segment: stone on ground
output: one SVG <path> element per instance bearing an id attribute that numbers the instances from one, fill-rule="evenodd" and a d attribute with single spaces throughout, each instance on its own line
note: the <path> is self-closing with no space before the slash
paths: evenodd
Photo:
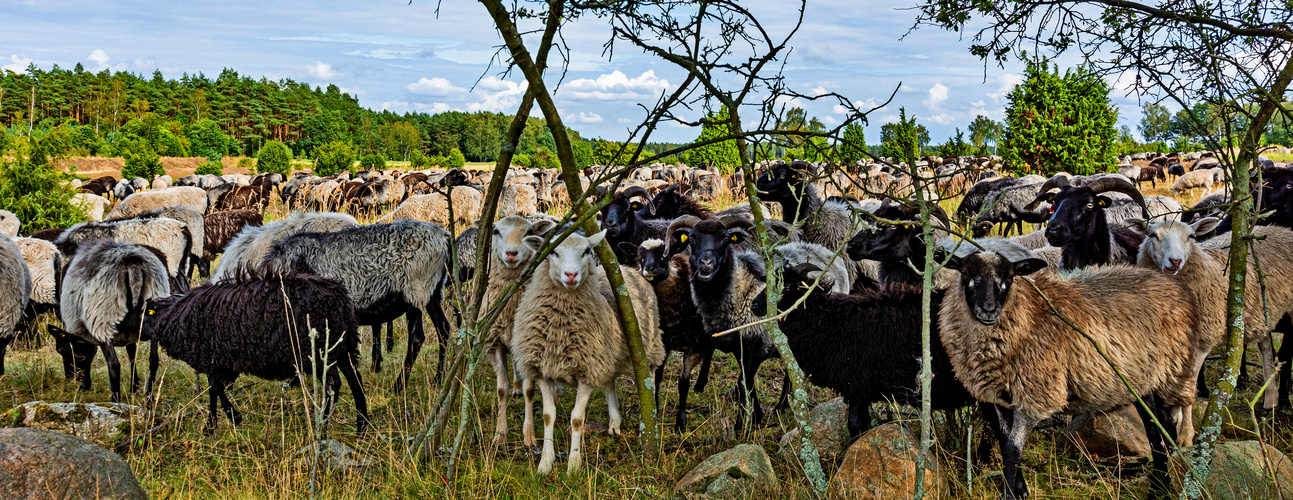
<path id="1" fill-rule="evenodd" d="M 842 456 L 849 437 L 847 423 L 848 408 L 841 396 L 813 407 L 810 412 L 809 421 L 813 431 L 813 441 L 823 463 L 837 463 Z M 802 447 L 799 429 L 796 427 L 783 435 L 780 441 L 780 451 L 785 458 L 793 463 L 799 463 L 799 454 Z"/>
<path id="2" fill-rule="evenodd" d="M 1075 446 L 1098 458 L 1108 458 L 1120 455 L 1124 457 L 1147 457 L 1150 453 L 1150 448 L 1140 416 L 1133 406 L 1129 405 L 1100 415 L 1094 416 L 1079 415 L 1074 417 L 1066 428 L 1064 434 Z"/>
<path id="3" fill-rule="evenodd" d="M 761 447 L 751 444 L 740 444 L 733 448 L 708 457 L 681 479 L 674 487 L 674 491 L 683 494 L 702 494 L 714 498 L 747 498 L 753 495 L 766 496 L 776 493 L 779 484 L 769 457 Z"/>
<path id="4" fill-rule="evenodd" d="M 126 461 L 116 454 L 90 441 L 64 433 L 30 428 L 0 429 L 0 497 L 8 500 L 43 499 L 55 498 L 62 499 L 143 499 L 147 498 Z"/>
<path id="5" fill-rule="evenodd" d="M 829 489 L 830 497 L 840 499 L 875 499 L 914 498 L 916 481 L 916 459 L 919 452 L 919 442 L 901 423 L 888 423 L 869 430 L 849 447 L 839 468 L 830 482 Z M 934 456 L 927 462 L 924 481 L 927 498 L 939 498 L 944 490 L 938 464 Z"/>
<path id="6" fill-rule="evenodd" d="M 113 444 L 130 435 L 132 430 L 143 426 L 146 413 L 142 407 L 120 403 L 82 403 L 33 401 L 18 406 L 0 416 L 0 426 L 16 428 L 22 427 L 61 432 L 92 440 L 104 444 Z"/>
<path id="7" fill-rule="evenodd" d="M 1293 498 L 1293 462 L 1280 451 L 1268 445 L 1264 448 L 1256 441 L 1230 441 L 1216 443 L 1204 489 L 1208 493 L 1203 497 L 1215 500 L 1272 500 Z M 1179 449 L 1172 457 L 1169 470 L 1174 491 L 1180 493 L 1187 469 L 1185 465 L 1194 452 L 1193 447 Z"/>

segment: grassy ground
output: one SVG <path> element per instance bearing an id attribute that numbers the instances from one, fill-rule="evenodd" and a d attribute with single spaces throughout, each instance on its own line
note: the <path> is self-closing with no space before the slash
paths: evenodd
<path id="1" fill-rule="evenodd" d="M 414 367 L 408 390 L 400 395 L 392 391 L 406 339 L 403 320 L 396 323 L 397 345 L 378 374 L 370 369 L 368 332 L 364 332 L 362 373 L 374 426 L 363 437 L 354 434 L 355 410 L 348 391 L 344 389 L 329 433 L 374 458 L 374 465 L 360 471 L 318 474 L 312 484 L 312 467 L 296 453 L 316 437 L 309 424 L 312 407 L 305 389 L 247 377 L 238 380 L 231 398 L 245 419 L 236 429 L 222 416 L 215 436 L 204 434 L 207 398 L 190 368 L 163 355 L 155 417 L 146 427 L 174 419 L 168 429 L 124 454 L 147 491 L 153 498 L 307 498 L 313 484 L 323 498 L 588 498 L 671 497 L 674 483 L 705 457 L 739 443 L 755 443 L 767 449 L 783 487 L 778 497 L 809 498 L 808 484 L 793 459 L 779 452 L 778 440 L 794 425 L 790 412 L 772 412 L 761 427 L 739 435 L 732 429 L 738 406 L 727 397 L 738 373 L 731 356 L 716 355 L 710 387 L 691 396 L 690 426 L 686 433 L 675 432 L 677 357 L 671 358 L 663 386 L 664 452 L 659 460 L 648 462 L 638 453 L 637 439 L 593 432 L 585 437 L 585 469 L 571 476 L 564 473 L 568 421 L 575 391 L 561 390 L 557 426 L 558 471 L 546 478 L 533 473 L 539 457 L 520 443 L 520 418 L 511 418 L 509 441 L 498 448 L 490 446 L 495 400 L 491 368 L 483 362 L 467 386 L 480 405 L 473 413 L 457 479 L 451 484 L 445 480 L 443 459 L 406 459 L 407 443 L 427 415 L 439 387 L 433 373 L 438 349 L 430 339 Z M 1034 434 L 1024 458 L 1024 473 L 1035 498 L 1111 499 L 1144 497 L 1146 482 L 1137 471 L 1138 462 L 1098 461 L 1072 448 L 1061 435 L 1062 423 L 1052 419 Z M 24 339 L 8 351 L 7 375 L 0 377 L 0 410 L 30 401 L 108 401 L 107 378 L 101 355 L 93 367 L 93 390 L 77 393 L 74 383 L 63 379 L 60 359 L 44 336 Z M 967 474 L 965 451 L 966 415 L 938 416 L 936 451 L 953 498 L 998 499 L 999 463 L 975 464 Z M 1292 418 L 1285 414 L 1262 423 L 1262 437 L 1286 452 L 1293 451 Z M 765 409 L 773 407 L 780 387 L 782 364 L 775 361 L 765 363 L 758 383 Z M 628 430 L 639 421 L 638 401 L 630 380 L 622 377 L 618 389 Z M 599 392 L 591 400 L 588 415 L 591 427 L 607 423 L 605 401 Z M 873 413 L 885 419 L 912 419 L 911 412 L 878 405 Z M 815 386 L 808 391 L 812 402 L 823 402 L 835 396 Z M 1256 392 L 1250 388 L 1235 401 L 1234 410 L 1246 414 L 1243 404 Z M 522 401 L 513 397 L 507 412 L 520 416 Z M 1253 436 L 1230 428 L 1229 437 L 1249 439 Z M 277 205 L 267 214 L 272 220 L 286 213 Z M 143 404 L 142 396 L 130 396 L 131 403 Z M 827 474 L 833 474 L 837 465 L 827 464 Z"/>

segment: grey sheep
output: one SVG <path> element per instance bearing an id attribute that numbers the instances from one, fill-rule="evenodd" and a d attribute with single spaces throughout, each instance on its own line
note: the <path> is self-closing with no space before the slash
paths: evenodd
<path id="1" fill-rule="evenodd" d="M 117 213 L 110 214 L 107 220 L 140 219 L 149 219 L 163 217 L 181 221 L 186 225 L 192 237 L 192 244 L 187 259 L 188 265 L 182 271 L 186 279 L 193 274 L 193 270 L 210 265 L 204 260 L 203 251 L 205 244 L 205 223 L 203 214 L 185 205 L 177 205 L 158 208 L 134 215 L 130 217 L 124 217 Z"/>
<path id="2" fill-rule="evenodd" d="M 216 281 L 235 277 L 242 270 L 258 271 L 265 255 L 274 243 L 293 234 L 304 232 L 329 232 L 357 226 L 358 222 L 351 215 L 336 213 L 311 213 L 297 211 L 283 219 L 259 226 L 244 227 L 227 246 L 212 279 Z"/>
<path id="3" fill-rule="evenodd" d="M 164 217 L 146 219 L 128 219 L 112 221 L 81 223 L 70 228 L 59 237 L 55 243 L 61 254 L 61 261 L 65 266 L 70 263 L 81 247 L 96 240 L 106 240 L 121 243 L 133 243 L 145 246 L 158 251 L 162 257 L 163 263 L 172 282 L 172 289 L 176 292 L 183 292 L 189 288 L 188 280 L 182 276 L 187 267 L 188 256 L 192 253 L 192 236 L 187 225 L 180 221 Z"/>
<path id="4" fill-rule="evenodd" d="M 109 219 L 134 217 L 146 212 L 165 207 L 184 206 L 205 215 L 209 207 L 206 192 L 199 188 L 193 187 L 178 186 L 160 190 L 141 192 L 119 203 L 105 218 Z"/>
<path id="5" fill-rule="evenodd" d="M 4 358 L 8 345 L 15 339 L 15 327 L 22 318 L 33 289 L 32 277 L 18 245 L 12 240 L 6 237 L 0 237 L 0 375 L 4 374 Z"/>

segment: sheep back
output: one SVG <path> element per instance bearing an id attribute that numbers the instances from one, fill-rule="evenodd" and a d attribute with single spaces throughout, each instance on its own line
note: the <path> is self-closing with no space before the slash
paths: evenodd
<path id="1" fill-rule="evenodd" d="M 84 245 L 71 261 L 64 275 L 59 300 L 61 315 L 68 333 L 102 344 L 124 345 L 138 341 L 139 331 L 119 331 L 119 325 L 130 320 L 128 314 L 143 314 L 142 306 L 146 301 L 168 296 L 170 292 L 167 270 L 153 250 L 137 244 L 100 240 Z"/>
<path id="2" fill-rule="evenodd" d="M 258 226 L 244 227 L 225 248 L 224 255 L 213 275 L 213 279 L 221 279 L 232 278 L 242 270 L 258 270 L 266 254 L 275 242 L 292 235 L 302 232 L 329 232 L 359 225 L 352 216 L 338 213 L 307 213 L 298 211 L 281 220 Z"/>
<path id="3" fill-rule="evenodd" d="M 206 192 L 200 188 L 188 186 L 180 186 L 159 190 L 138 192 L 121 201 L 108 215 L 106 219 L 134 217 L 149 211 L 165 207 L 182 206 L 189 208 L 201 214 L 205 214 L 209 206 Z"/>
<path id="4" fill-rule="evenodd" d="M 263 226 L 263 217 L 258 211 L 246 209 L 215 212 L 204 217 L 204 237 L 203 258 L 210 262 L 214 260 L 216 255 L 223 252 L 233 238 L 246 226 Z"/>
<path id="5" fill-rule="evenodd" d="M 31 275 L 18 245 L 12 240 L 6 237 L 0 237 L 0 337 L 11 337 L 14 333 L 14 327 L 21 319 L 29 298 L 32 294 L 33 284 Z"/>
<path id="6" fill-rule="evenodd" d="M 122 243 L 132 243 L 146 246 L 158 250 L 161 254 L 169 276 L 174 277 L 181 276 L 186 257 L 191 252 L 192 238 L 188 228 L 183 222 L 164 217 L 150 219 L 134 219 L 100 222 L 87 222 L 76 225 L 64 232 L 55 243 L 62 255 L 62 261 L 68 264 L 79 251 L 79 247 L 94 240 L 106 240 Z"/>
<path id="7" fill-rule="evenodd" d="M 19 249 L 26 264 L 32 283 L 29 299 L 37 304 L 57 304 L 55 261 L 59 251 L 52 243 L 44 240 L 31 238 L 18 238 L 14 240 Z"/>

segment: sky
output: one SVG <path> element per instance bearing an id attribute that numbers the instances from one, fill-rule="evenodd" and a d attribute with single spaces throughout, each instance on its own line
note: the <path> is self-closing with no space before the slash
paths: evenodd
<path id="1" fill-rule="evenodd" d="M 149 75 L 156 69 L 169 79 L 199 72 L 214 78 L 226 67 L 253 78 L 291 79 L 321 86 L 333 84 L 357 97 L 361 105 L 376 110 L 438 112 L 448 110 L 514 112 L 525 87 L 520 74 L 502 75 L 495 54 L 501 41 L 482 5 L 472 1 L 382 0 L 359 1 L 301 0 L 200 2 L 148 0 L 0 0 L 0 68 L 23 72 L 30 62 L 47 70 L 53 63 L 69 69 L 79 62 L 93 72 L 107 68 Z M 970 42 L 957 34 L 924 27 L 908 35 L 916 12 L 904 9 L 916 0 L 893 2 L 832 0 L 808 2 L 803 25 L 791 40 L 792 51 L 782 59 L 787 86 L 809 96 L 834 91 L 867 108 L 894 96 L 889 105 L 870 114 L 865 134 L 869 143 L 878 143 L 880 124 L 896 120 L 900 106 L 928 128 L 934 143 L 941 143 L 980 114 L 1000 121 L 1010 88 L 1021 81 L 1019 63 L 997 67 L 967 53 Z M 566 123 L 586 136 L 621 139 L 647 115 L 639 103 L 650 104 L 683 81 L 684 74 L 673 65 L 621 44 L 609 55 L 602 48 L 610 33 L 606 21 L 590 18 L 571 22 L 562 33 L 571 50 L 568 73 L 553 95 Z M 743 3 L 765 20 L 774 36 L 783 37 L 792 27 L 797 3 L 755 0 Z M 1139 103 L 1111 84 L 1121 124 L 1135 129 L 1140 119 Z M 846 119 L 843 108 L 821 101 L 793 101 L 830 126 Z M 676 142 L 693 140 L 699 130 L 670 124 L 652 135 L 654 140 Z M 1078 61 L 1065 57 L 1058 63 L 1072 65 Z"/>

